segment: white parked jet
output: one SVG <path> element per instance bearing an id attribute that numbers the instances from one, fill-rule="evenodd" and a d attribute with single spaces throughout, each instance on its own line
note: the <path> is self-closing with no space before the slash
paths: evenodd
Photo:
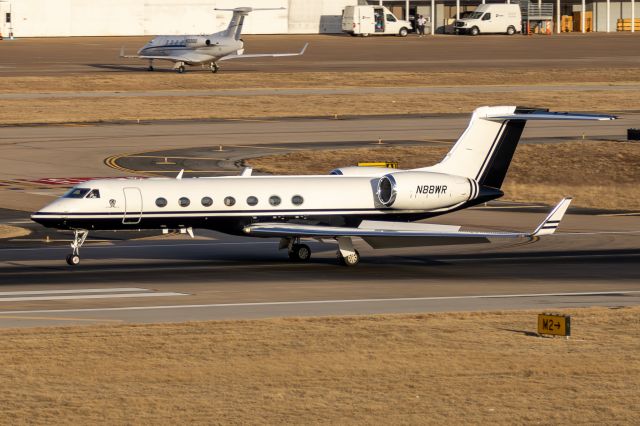
<path id="1" fill-rule="evenodd" d="M 529 238 L 553 234 L 569 205 L 571 198 L 564 198 L 534 231 L 529 233 L 460 231 L 460 227 L 411 222 L 462 209 L 501 197 L 503 193 L 500 188 L 527 120 L 611 120 L 617 117 L 606 115 L 558 113 L 510 106 L 476 108 L 467 128 L 443 160 L 434 166 L 408 170 L 392 170 L 384 168 L 344 167 L 324 176 L 252 176 L 248 173 L 233 177 L 182 178 L 182 172 L 177 178 L 123 179 L 94 180 L 77 185 L 66 194 L 30 217 L 46 227 L 73 230 L 75 235 L 67 261 L 71 266 L 80 263 L 79 250 L 90 230 L 137 230 L 141 229 L 176 230 L 193 235 L 193 228 L 205 228 L 230 234 L 281 238 L 280 248 L 288 248 L 291 260 L 307 261 L 311 254 L 310 248 L 301 242 L 302 238 L 338 241 L 338 261 L 345 265 L 356 265 L 360 258 L 352 243 L 352 237 L 360 237 L 374 248 L 479 243 L 494 238 Z"/>
<path id="2" fill-rule="evenodd" d="M 125 55 L 122 47 L 119 57 L 128 58 L 145 59 L 149 61 L 148 71 L 154 71 L 153 60 L 165 60 L 174 62 L 174 69 L 181 74 L 185 71 L 185 65 L 209 65 L 211 72 L 216 73 L 219 69 L 218 62 L 233 59 L 241 59 L 261 57 L 275 57 L 298 56 L 303 55 L 308 45 L 308 42 L 299 53 L 244 54 L 244 41 L 240 38 L 245 17 L 252 11 L 271 10 L 281 10 L 285 8 L 261 8 L 240 7 L 232 9 L 214 9 L 220 11 L 232 11 L 233 15 L 227 29 L 214 34 L 206 35 L 158 36 L 153 39 L 138 51 L 138 55 Z"/>

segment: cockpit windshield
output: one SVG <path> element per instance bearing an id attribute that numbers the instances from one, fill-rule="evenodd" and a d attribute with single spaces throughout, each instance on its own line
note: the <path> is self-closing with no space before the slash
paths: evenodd
<path id="1" fill-rule="evenodd" d="M 83 198 L 92 190 L 88 188 L 72 188 L 71 190 L 66 193 L 63 197 L 66 198 L 76 198 L 78 199 Z"/>

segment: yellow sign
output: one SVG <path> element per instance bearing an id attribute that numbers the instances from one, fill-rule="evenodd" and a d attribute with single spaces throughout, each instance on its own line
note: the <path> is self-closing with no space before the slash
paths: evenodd
<path id="1" fill-rule="evenodd" d="M 398 162 L 359 162 L 358 165 L 360 167 L 379 167 L 394 168 L 398 169 Z"/>
<path id="2" fill-rule="evenodd" d="M 538 315 L 538 333 L 541 334 L 557 335 L 562 336 L 570 336 L 570 315 L 554 314 L 545 313 Z"/>

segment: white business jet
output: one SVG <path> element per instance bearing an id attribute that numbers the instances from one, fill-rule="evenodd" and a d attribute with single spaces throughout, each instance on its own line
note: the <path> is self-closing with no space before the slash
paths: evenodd
<path id="1" fill-rule="evenodd" d="M 280 249 L 287 248 L 292 261 L 307 261 L 312 252 L 300 239 L 335 240 L 338 245 L 337 257 L 341 264 L 351 266 L 359 263 L 360 257 L 352 242 L 352 237 L 360 237 L 374 248 L 481 243 L 496 238 L 531 238 L 553 234 L 570 204 L 571 198 L 564 198 L 533 232 L 479 232 L 461 231 L 459 226 L 413 223 L 418 220 L 448 213 L 499 198 L 504 194 L 500 189 L 527 120 L 613 120 L 614 116 L 549 112 L 545 110 L 506 106 L 476 108 L 467 128 L 443 160 L 434 166 L 408 170 L 391 170 L 384 168 L 344 167 L 322 176 L 252 176 L 248 173 L 232 177 L 182 178 L 182 171 L 177 178 L 115 179 L 87 181 L 74 187 L 63 196 L 30 217 L 44 226 L 75 231 L 67 261 L 71 266 L 80 263 L 79 251 L 90 230 L 124 230 L 157 229 L 165 233 L 176 230 L 193 236 L 193 228 L 204 228 L 237 235 L 280 238 Z"/>
<path id="2" fill-rule="evenodd" d="M 124 48 L 121 49 L 120 57 L 126 58 L 145 59 L 149 61 L 148 70 L 153 72 L 153 60 L 165 60 L 174 62 L 174 69 L 181 74 L 185 71 L 185 65 L 209 65 L 211 72 L 216 73 L 219 69 L 218 62 L 233 59 L 242 59 L 262 57 L 282 57 L 303 55 L 308 45 L 306 43 L 300 52 L 292 53 L 244 54 L 244 44 L 241 35 L 244 19 L 251 11 L 276 10 L 284 10 L 284 8 L 262 8 L 240 7 L 232 9 L 214 9 L 220 11 L 230 11 L 234 13 L 227 28 L 222 31 L 208 35 L 157 36 L 139 50 L 137 55 L 124 55 Z"/>

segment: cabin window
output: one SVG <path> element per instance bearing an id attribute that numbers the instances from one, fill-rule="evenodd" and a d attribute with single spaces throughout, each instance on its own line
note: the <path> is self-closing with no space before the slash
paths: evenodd
<path id="1" fill-rule="evenodd" d="M 281 199 L 280 197 L 276 195 L 272 195 L 269 199 L 269 201 L 270 205 L 275 206 L 277 206 L 281 204 Z"/>
<path id="2" fill-rule="evenodd" d="M 63 196 L 66 198 L 83 198 L 90 192 L 90 188 L 73 188 Z"/>
<path id="3" fill-rule="evenodd" d="M 258 198 L 254 196 L 249 196 L 247 199 L 247 204 L 251 206 L 254 206 L 258 204 Z"/>
<path id="4" fill-rule="evenodd" d="M 213 203 L 213 201 L 211 197 L 206 196 L 202 198 L 201 203 L 204 207 L 210 207 Z"/>
<path id="5" fill-rule="evenodd" d="M 100 198 L 100 193 L 98 189 L 92 189 L 86 197 L 87 198 L 92 199 L 96 199 Z"/>
<path id="6" fill-rule="evenodd" d="M 304 201 L 303 197 L 299 195 L 294 195 L 292 198 L 292 203 L 297 206 L 302 205 Z"/>
<path id="7" fill-rule="evenodd" d="M 236 200 L 235 199 L 235 198 L 229 196 L 224 199 L 224 204 L 229 207 L 235 205 Z"/>
<path id="8" fill-rule="evenodd" d="M 181 197 L 178 201 L 179 205 L 182 207 L 187 207 L 190 205 L 190 201 L 189 198 L 185 197 Z"/>
<path id="9" fill-rule="evenodd" d="M 161 197 L 158 197 L 155 202 L 156 206 L 162 208 L 166 206 L 167 205 L 167 201 L 165 198 Z"/>

